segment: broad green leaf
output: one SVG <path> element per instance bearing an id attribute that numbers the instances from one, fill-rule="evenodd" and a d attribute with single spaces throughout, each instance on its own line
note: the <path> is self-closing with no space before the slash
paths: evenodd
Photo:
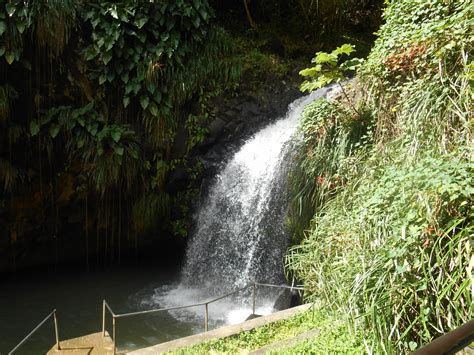
<path id="1" fill-rule="evenodd" d="M 94 123 L 90 125 L 89 124 L 88 129 L 89 133 L 93 136 L 96 136 L 98 128 L 98 127 L 97 123 Z"/>
<path id="2" fill-rule="evenodd" d="M 168 32 L 169 31 L 174 27 L 175 23 L 175 19 L 173 17 L 169 17 L 166 22 L 166 27 Z"/>
<path id="3" fill-rule="evenodd" d="M 159 113 L 157 105 L 153 102 L 149 105 L 149 111 L 153 116 L 157 117 Z"/>
<path id="4" fill-rule="evenodd" d="M 5 58 L 6 60 L 9 65 L 11 65 L 15 59 L 15 54 L 13 52 L 9 51 L 7 53 L 6 51 Z"/>
<path id="5" fill-rule="evenodd" d="M 362 59 L 357 58 L 353 58 L 353 59 L 348 60 L 343 63 L 340 65 L 341 69 L 346 70 L 354 71 L 356 70 L 363 64 L 364 60 Z"/>
<path id="6" fill-rule="evenodd" d="M 193 0 L 193 4 L 196 10 L 199 10 L 202 4 L 200 0 Z"/>
<path id="7" fill-rule="evenodd" d="M 105 64 L 107 65 L 110 61 L 112 58 L 112 51 L 107 51 L 102 54 L 102 59 L 104 63 Z"/>
<path id="8" fill-rule="evenodd" d="M 134 87 L 132 83 L 128 84 L 125 87 L 125 94 L 127 94 L 127 95 L 132 92 Z"/>
<path id="9" fill-rule="evenodd" d="M 120 139 L 121 135 L 121 131 L 117 129 L 116 129 L 111 132 L 111 136 L 114 141 L 115 142 L 117 143 Z"/>
<path id="10" fill-rule="evenodd" d="M 147 108 L 149 104 L 149 100 L 148 96 L 146 96 L 144 95 L 140 97 L 140 101 L 141 107 L 144 109 L 142 110 L 146 110 L 146 108 Z"/>
<path id="11" fill-rule="evenodd" d="M 4 21 L 0 21 L 0 36 L 3 35 L 3 34 L 6 30 L 6 23 Z"/>
<path id="12" fill-rule="evenodd" d="M 14 14 L 16 10 L 16 6 L 15 5 L 11 3 L 7 3 L 5 6 L 6 9 L 8 14 L 10 17 Z"/>
<path id="13" fill-rule="evenodd" d="M 115 73 L 112 71 L 108 71 L 107 76 L 107 78 L 108 82 L 112 82 L 115 77 Z"/>
<path id="14" fill-rule="evenodd" d="M 124 96 L 123 101 L 124 108 L 125 108 L 129 105 L 130 101 L 130 97 L 126 96 Z"/>
<path id="15" fill-rule="evenodd" d="M 129 151 L 129 155 L 135 159 L 138 159 L 139 158 L 138 155 L 137 151 L 136 151 L 132 149 L 130 150 Z"/>
<path id="16" fill-rule="evenodd" d="M 85 60 L 89 61 L 90 60 L 94 59 L 97 56 L 98 52 L 95 48 L 91 46 L 86 50 L 84 54 Z"/>
<path id="17" fill-rule="evenodd" d="M 116 19 L 119 19 L 117 12 L 117 10 L 116 6 L 113 6 L 110 10 L 109 12 L 112 17 Z"/>
<path id="18" fill-rule="evenodd" d="M 128 72 L 124 72 L 121 76 L 122 81 L 126 84 L 129 82 L 129 76 Z"/>
<path id="19" fill-rule="evenodd" d="M 201 16 L 204 20 L 205 21 L 207 21 L 209 17 L 209 13 L 207 12 L 203 9 L 199 9 L 199 12 Z"/>
<path id="20" fill-rule="evenodd" d="M 107 79 L 106 75 L 102 74 L 101 74 L 99 78 L 99 85 L 101 85 L 105 83 Z"/>
<path id="21" fill-rule="evenodd" d="M 132 84 L 133 86 L 133 90 L 134 94 L 138 94 L 139 90 L 140 92 L 141 85 L 137 82 Z"/>
<path id="22" fill-rule="evenodd" d="M 123 147 L 115 146 L 114 144 L 113 149 L 114 151 L 117 155 L 122 156 L 123 156 L 124 152 L 124 148 Z"/>
<path id="23" fill-rule="evenodd" d="M 138 29 L 140 29 L 147 23 L 148 19 L 149 18 L 143 17 L 139 19 L 136 22 L 136 27 L 137 25 Z"/>
<path id="24" fill-rule="evenodd" d="M 96 28 L 99 23 L 100 23 L 101 19 L 102 18 L 98 17 L 91 22 L 92 24 L 94 29 Z"/>
<path id="25" fill-rule="evenodd" d="M 162 55 L 163 51 L 163 47 L 158 46 L 156 47 L 155 47 L 154 51 L 155 55 L 159 58 Z"/>
<path id="26" fill-rule="evenodd" d="M 333 55 L 334 54 L 329 54 L 325 52 L 318 52 L 316 56 L 312 61 L 318 64 L 325 64 L 336 65 L 337 63 L 337 56 Z"/>
<path id="27" fill-rule="evenodd" d="M 25 30 L 27 25 L 26 21 L 18 21 L 16 25 L 18 30 L 22 35 Z"/>
<path id="28" fill-rule="evenodd" d="M 355 46 L 350 44 L 343 44 L 343 45 L 335 49 L 331 54 L 337 57 L 338 56 L 342 54 L 350 55 L 351 53 L 355 52 Z"/>
<path id="29" fill-rule="evenodd" d="M 30 132 L 31 136 L 34 136 L 38 134 L 40 130 L 40 128 L 38 122 L 34 120 L 30 122 Z"/>
<path id="30" fill-rule="evenodd" d="M 141 32 L 137 33 L 137 36 L 142 43 L 145 43 L 146 41 L 146 33 L 144 32 Z"/>
<path id="31" fill-rule="evenodd" d="M 52 138 L 55 138 L 58 134 L 60 130 L 60 127 L 57 125 L 52 125 L 49 131 Z"/>
<path id="32" fill-rule="evenodd" d="M 155 92 L 156 88 L 155 84 L 151 83 L 153 82 L 147 81 L 146 84 L 147 89 L 149 93 L 153 95 Z"/>
<path id="33" fill-rule="evenodd" d="M 124 11 L 120 11 L 119 13 L 119 17 L 121 21 L 129 23 L 129 19 L 126 12 Z"/>
<path id="34" fill-rule="evenodd" d="M 84 18 L 87 20 L 91 19 L 95 13 L 94 11 L 89 11 L 85 13 Z"/>
<path id="35" fill-rule="evenodd" d="M 113 47 L 115 43 L 115 40 L 112 38 L 108 38 L 106 42 L 105 43 L 105 49 L 106 51 L 110 51 Z"/>
<path id="36" fill-rule="evenodd" d="M 154 99 L 157 104 L 159 104 L 161 102 L 162 96 L 161 92 L 157 90 L 154 95 Z"/>
<path id="37" fill-rule="evenodd" d="M 314 76 L 318 75 L 321 71 L 322 70 L 322 66 L 321 65 L 317 65 L 314 67 L 305 69 L 300 71 L 299 74 L 302 76 Z"/>

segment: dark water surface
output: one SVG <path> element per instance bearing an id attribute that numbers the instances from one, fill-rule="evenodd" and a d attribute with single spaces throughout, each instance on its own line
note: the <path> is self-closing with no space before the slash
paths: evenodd
<path id="1" fill-rule="evenodd" d="M 106 271 L 83 272 L 75 270 L 52 272 L 40 272 L 11 275 L 10 277 L 0 279 L 0 354 L 5 355 L 45 317 L 54 309 L 57 309 L 60 339 L 67 339 L 101 331 L 102 322 L 102 300 L 106 299 L 116 314 L 147 309 L 151 306 L 142 301 L 156 289 L 175 282 L 177 278 L 176 267 L 150 266 L 139 267 L 121 267 Z M 202 324 L 182 323 L 165 312 L 156 314 L 117 320 L 117 336 L 119 349 L 132 349 L 151 345 L 201 331 Z M 54 331 L 53 322 L 49 321 L 26 343 L 15 354 L 44 354 L 54 345 Z M 108 316 L 107 328 L 111 334 L 111 320 Z"/>

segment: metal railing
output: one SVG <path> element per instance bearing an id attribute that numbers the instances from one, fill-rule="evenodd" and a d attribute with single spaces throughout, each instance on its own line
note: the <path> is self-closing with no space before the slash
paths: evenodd
<path id="1" fill-rule="evenodd" d="M 253 282 L 243 287 L 207 301 L 188 305 L 165 308 L 154 309 L 120 314 L 115 314 L 107 302 L 103 299 L 102 335 L 106 337 L 106 311 L 107 309 L 112 317 L 112 331 L 113 353 L 115 355 L 117 352 L 116 332 L 117 324 L 116 319 L 161 312 L 204 306 L 204 330 L 208 332 L 209 326 L 209 304 L 216 302 L 252 287 L 252 314 L 255 314 L 256 306 L 256 292 L 258 286 L 264 287 L 281 288 L 289 289 L 293 290 L 304 291 L 304 288 L 296 286 L 280 285 L 276 285 Z"/>
<path id="2" fill-rule="evenodd" d="M 423 355 L 438 354 L 453 355 L 464 349 L 469 347 L 474 341 L 474 318 L 472 320 L 457 328 L 435 339 L 431 342 L 420 349 L 412 353 L 412 355 Z"/>
<path id="3" fill-rule="evenodd" d="M 56 312 L 55 308 L 51 313 L 46 316 L 35 328 L 8 353 L 8 355 L 12 355 L 16 351 L 39 329 L 51 318 L 53 318 L 54 326 L 55 330 L 56 348 L 58 350 L 60 350 L 59 336 L 58 328 L 58 324 Z"/>

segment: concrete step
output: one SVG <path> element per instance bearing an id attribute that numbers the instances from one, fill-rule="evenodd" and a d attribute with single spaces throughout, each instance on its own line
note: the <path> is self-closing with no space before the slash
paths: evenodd
<path id="1" fill-rule="evenodd" d="M 60 341 L 60 351 L 54 347 L 46 354 L 48 355 L 92 355 L 109 355 L 113 354 L 113 343 L 110 337 L 107 333 L 105 337 L 104 337 L 101 332 L 80 337 L 62 341 Z"/>

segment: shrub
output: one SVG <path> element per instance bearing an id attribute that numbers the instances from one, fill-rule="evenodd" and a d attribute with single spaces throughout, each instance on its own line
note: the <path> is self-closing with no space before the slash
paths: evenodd
<path id="1" fill-rule="evenodd" d="M 472 318 L 474 256 L 472 252 L 474 210 L 472 200 L 474 190 L 472 152 L 472 82 L 470 58 L 473 46 L 469 23 L 474 6 L 471 2 L 434 0 L 424 1 L 399 0 L 388 3 L 385 19 L 374 48 L 357 74 L 361 83 L 359 107 L 369 107 L 373 118 L 370 139 L 363 135 L 355 135 L 350 146 L 358 148 L 339 155 L 341 144 L 335 141 L 325 146 L 325 153 L 319 147 L 333 135 L 330 131 L 319 131 L 304 122 L 301 128 L 306 138 L 299 156 L 299 178 L 290 177 L 295 187 L 295 200 L 304 195 L 304 191 L 295 181 L 307 179 L 306 191 L 315 191 L 318 187 L 318 181 L 309 182 L 316 171 L 319 176 L 332 173 L 332 158 L 338 156 L 337 172 L 344 177 L 344 183 L 322 202 L 305 198 L 304 202 L 315 211 L 308 234 L 302 244 L 292 248 L 288 257 L 289 271 L 312 291 L 309 299 L 322 298 L 328 307 L 345 314 L 359 331 L 365 333 L 366 350 L 378 353 L 403 353 L 412 350 Z M 338 118 L 339 122 L 351 122 L 351 114 L 342 109 Z M 312 116 L 317 119 L 330 113 L 321 106 Z"/>

